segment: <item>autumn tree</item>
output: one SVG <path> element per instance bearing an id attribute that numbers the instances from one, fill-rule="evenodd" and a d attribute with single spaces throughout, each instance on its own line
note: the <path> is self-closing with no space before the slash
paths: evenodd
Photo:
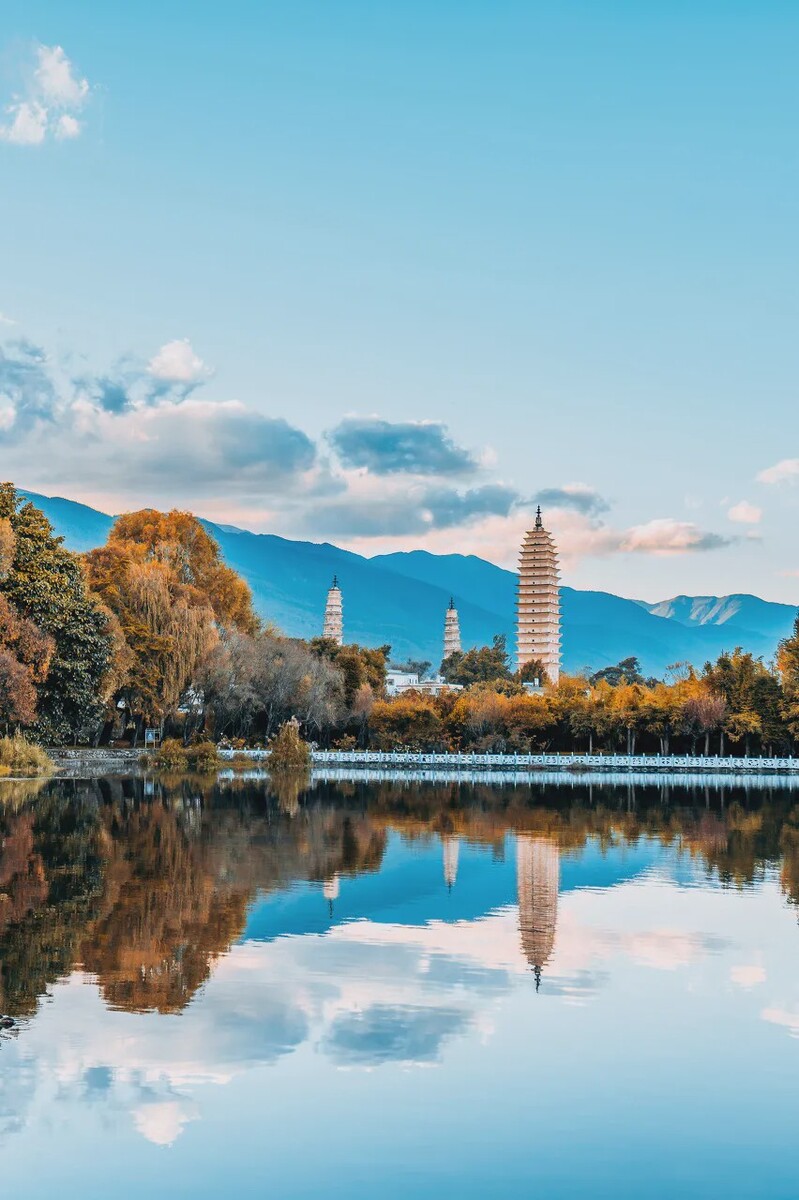
<path id="1" fill-rule="evenodd" d="M 683 706 L 683 720 L 685 729 L 692 740 L 692 752 L 695 751 L 696 738 L 700 735 L 704 737 L 704 755 L 709 756 L 711 734 L 717 732 L 723 737 L 723 729 L 728 710 L 727 702 L 724 697 L 698 682 Z"/>
<path id="2" fill-rule="evenodd" d="M 390 750 L 399 747 L 430 751 L 446 749 L 443 721 L 434 698 L 409 690 L 393 700 L 376 700 L 369 718 L 370 744 L 377 749 Z"/>
<path id="3" fill-rule="evenodd" d="M 251 591 L 247 583 L 234 571 L 223 562 L 218 544 L 197 517 L 190 513 L 176 510 L 165 513 L 150 508 L 119 516 L 109 534 L 108 545 L 121 547 L 127 554 L 138 553 L 146 561 L 163 563 L 180 585 L 194 589 L 212 609 L 220 624 L 254 634 L 259 623 L 253 608 Z"/>
<path id="4" fill-rule="evenodd" d="M 145 721 L 162 724 L 176 712 L 223 629 L 234 629 L 251 637 L 259 628 L 248 586 L 222 560 L 218 546 L 198 519 L 185 512 L 163 513 L 148 509 L 118 517 L 104 546 L 85 555 L 87 573 L 94 592 L 117 619 L 127 653 L 127 668 L 116 692 L 139 726 Z"/>
<path id="5" fill-rule="evenodd" d="M 307 735 L 315 738 L 328 733 L 343 720 L 346 712 L 344 675 L 329 659 L 315 653 L 302 641 L 282 637 L 265 630 L 254 637 L 234 629 L 224 632 L 198 674 L 197 683 L 212 719 L 216 737 L 249 737 L 257 734 L 268 738 L 285 722 L 296 716 Z"/>
<path id="6" fill-rule="evenodd" d="M 37 715 L 38 687 L 45 682 L 55 648 L 54 640 L 45 634 L 32 622 L 20 616 L 4 595 L 0 594 L 0 723 L 7 728 L 12 725 L 33 726 Z"/>

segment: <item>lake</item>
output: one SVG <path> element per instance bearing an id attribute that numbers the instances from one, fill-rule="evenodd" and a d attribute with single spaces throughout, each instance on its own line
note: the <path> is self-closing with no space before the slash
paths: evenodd
<path id="1" fill-rule="evenodd" d="M 796 1131 L 799 1046 L 799 786 L 774 780 L 767 789 L 728 779 L 700 785 L 566 782 L 535 785 L 386 782 L 225 780 L 110 778 L 0 784 L 0 1009 L 17 1023 L 0 1034 L 0 1138 L 4 1195 L 37 1198 L 393 1197 L 797 1197 L 799 1142 Z"/>

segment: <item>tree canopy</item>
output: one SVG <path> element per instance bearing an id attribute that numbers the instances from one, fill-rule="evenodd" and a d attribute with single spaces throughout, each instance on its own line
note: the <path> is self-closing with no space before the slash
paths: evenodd
<path id="1" fill-rule="evenodd" d="M 43 513 L 21 497 L 10 482 L 0 486 L 0 593 L 12 610 L 7 616 L 5 652 L 20 661 L 36 691 L 35 730 L 46 740 L 68 740 L 86 736 L 97 723 L 106 701 L 112 660 L 113 640 L 108 614 L 90 592 L 79 558 L 65 549 Z M 6 685 L 20 697 L 26 682 L 6 656 Z M 26 725 L 31 714 L 30 705 L 24 701 L 17 711 Z"/>

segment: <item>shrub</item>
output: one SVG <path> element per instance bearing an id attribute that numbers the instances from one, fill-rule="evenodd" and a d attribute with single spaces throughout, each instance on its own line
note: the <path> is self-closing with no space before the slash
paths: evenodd
<path id="1" fill-rule="evenodd" d="M 178 738 L 165 739 L 154 758 L 154 764 L 157 768 L 178 769 L 188 769 L 189 763 L 187 749 Z"/>
<path id="2" fill-rule="evenodd" d="M 52 761 L 43 748 L 17 734 L 11 737 L 0 738 L 0 774 L 5 775 L 11 774 L 28 776 L 49 775 L 55 770 Z"/>
<path id="3" fill-rule="evenodd" d="M 187 754 L 189 765 L 198 771 L 211 771 L 216 770 L 220 762 L 216 745 L 209 741 L 204 741 L 187 748 Z"/>
<path id="4" fill-rule="evenodd" d="M 152 761 L 157 769 L 187 771 L 213 771 L 219 766 L 219 758 L 217 748 L 213 742 L 205 741 L 184 747 L 180 739 L 166 739 Z"/>
<path id="5" fill-rule="evenodd" d="M 311 752 L 307 742 L 303 740 L 300 734 L 300 727 L 295 717 L 284 724 L 275 736 L 271 739 L 268 766 L 270 771 L 292 770 L 300 770 L 307 769 L 311 763 Z"/>

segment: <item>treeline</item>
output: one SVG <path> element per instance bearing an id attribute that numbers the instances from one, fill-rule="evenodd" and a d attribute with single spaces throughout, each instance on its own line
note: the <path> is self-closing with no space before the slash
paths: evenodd
<path id="1" fill-rule="evenodd" d="M 180 739 L 264 743 L 290 718 L 296 718 L 305 738 L 326 746 L 510 752 L 576 750 L 767 753 L 793 752 L 799 741 L 799 627 L 780 645 L 773 665 L 735 648 L 700 671 L 678 663 L 665 681 L 643 678 L 633 658 L 589 676 L 563 676 L 553 688 L 538 663 L 528 664 L 520 676 L 512 672 L 504 639 L 451 657 L 441 665 L 444 678 L 457 686 L 435 696 L 418 690 L 387 699 L 384 688 L 390 649 L 290 639 L 257 618 L 248 585 L 222 561 L 218 546 L 199 520 L 188 513 L 145 510 L 118 518 L 104 546 L 79 557 L 66 550 L 43 514 L 7 483 L 0 486 L 0 732 L 22 731 L 43 742 L 139 742 L 148 726 Z M 531 695 L 525 685 L 537 678 L 544 688 Z"/>
<path id="2" fill-rule="evenodd" d="M 684 662 L 673 665 L 665 681 L 643 677 L 635 656 L 590 675 L 562 675 L 556 687 L 550 686 L 540 663 L 528 663 L 521 674 L 512 674 L 504 639 L 498 636 L 492 645 L 452 656 L 441 665 L 445 678 L 465 688 L 460 692 L 445 692 L 437 697 L 410 692 L 389 703 L 375 705 L 370 717 L 370 740 L 377 749 L 413 744 L 424 750 L 466 749 L 499 753 L 568 751 L 646 753 L 737 753 L 752 754 L 793 753 L 799 741 L 799 616 L 792 635 L 780 644 L 773 665 L 737 647 L 698 671 Z M 523 684 L 532 678 L 544 682 L 543 690 L 530 695 Z"/>
<path id="3" fill-rule="evenodd" d="M 686 664 L 675 665 L 667 682 L 641 679 L 635 658 L 591 677 L 563 676 L 555 687 L 546 685 L 540 694 L 527 694 L 515 677 L 473 683 L 460 692 L 446 691 L 435 697 L 414 692 L 374 704 L 369 721 L 370 744 L 379 750 L 407 746 L 429 751 L 460 749 L 500 753 L 579 751 L 583 752 L 764 754 L 793 752 L 799 739 L 799 621 L 792 637 L 781 644 L 774 669 L 738 648 L 697 672 Z"/>
<path id="4" fill-rule="evenodd" d="M 127 741 L 137 745 L 148 726 L 189 740 L 199 737 L 266 740 L 289 718 L 297 717 L 306 737 L 327 740 L 338 735 L 365 739 L 366 722 L 373 703 L 384 691 L 389 646 L 376 649 L 286 638 L 256 617 L 249 586 L 222 561 L 218 546 L 199 520 L 189 513 L 146 510 L 122 516 L 115 523 L 104 546 L 80 556 L 67 551 L 43 513 L 7 483 L 0 485 L 0 731 L 21 731 L 47 743 Z"/>

